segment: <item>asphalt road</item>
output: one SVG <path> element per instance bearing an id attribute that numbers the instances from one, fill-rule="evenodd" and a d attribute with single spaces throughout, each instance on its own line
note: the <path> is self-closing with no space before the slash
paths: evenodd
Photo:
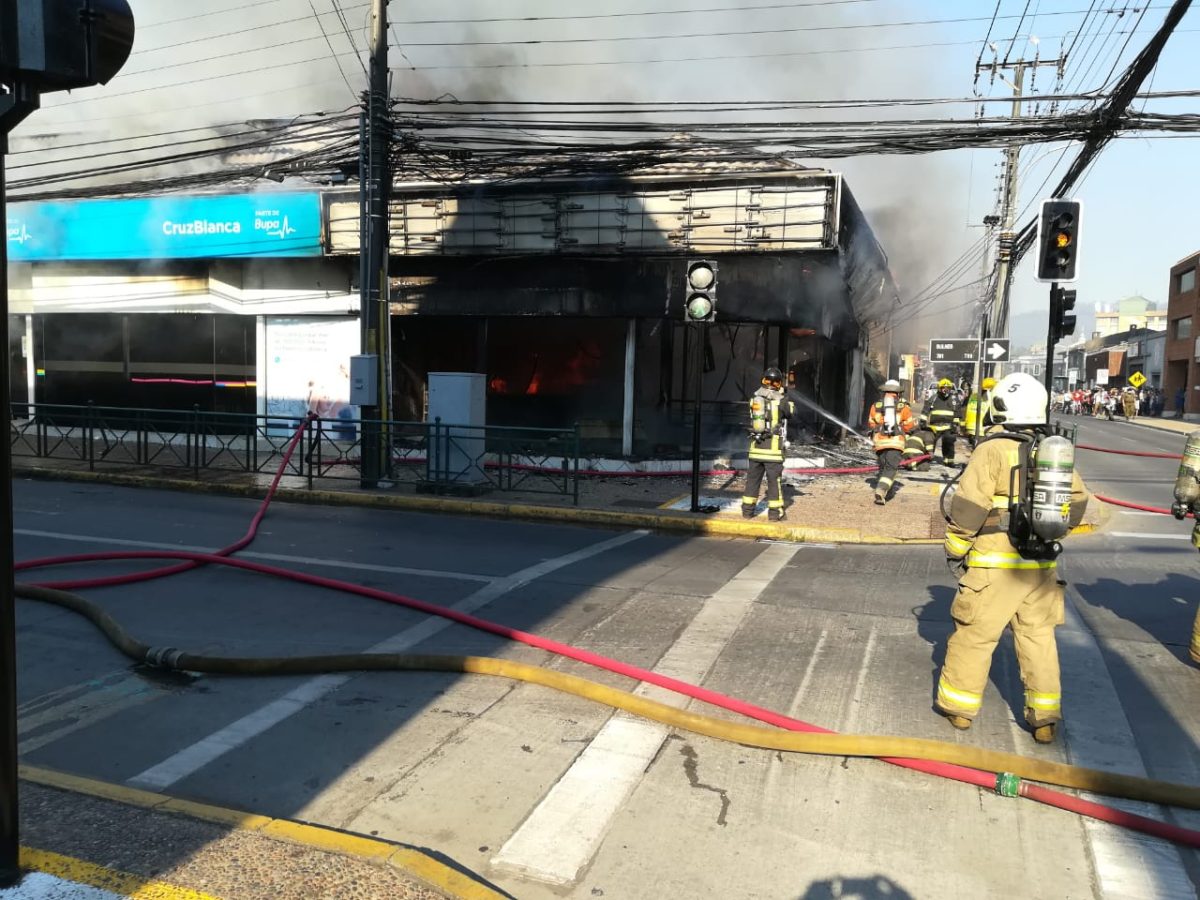
<path id="1" fill-rule="evenodd" d="M 132 667 L 82 619 L 55 608 L 18 601 L 20 736 L 23 762 L 275 816 L 294 817 L 433 849 L 520 897 L 1191 897 L 1200 881 L 1197 854 L 1057 811 L 875 762 L 772 754 L 644 724 L 580 699 L 498 679 L 419 673 L 305 678 L 155 677 Z M 1190 527 L 1166 517 L 1113 514 L 1104 534 L 1071 539 L 1064 565 L 1074 604 L 1059 637 L 1064 667 L 1065 742 L 1039 748 L 1021 723 L 1021 690 L 1009 638 L 998 649 L 982 714 L 971 732 L 957 733 L 931 711 L 934 681 L 947 636 L 953 587 L 939 548 L 799 546 L 364 510 L 278 505 L 246 557 L 474 610 L 477 615 L 671 674 L 838 731 L 931 737 L 1200 784 L 1200 671 L 1187 663 L 1186 649 L 1199 596 L 1200 557 L 1185 539 Z M 88 592 L 142 640 L 214 654 L 272 655 L 389 649 L 494 655 L 547 665 L 630 690 L 630 680 L 392 605 L 229 570 L 204 569 L 158 582 Z M 17 558 L 166 545 L 217 548 L 242 535 L 256 505 L 247 500 L 20 480 L 16 486 Z M 1172 462 L 1080 453 L 1080 466 L 1092 489 L 1137 502 L 1168 506 L 1176 467 Z M 1184 439 L 1128 424 L 1080 421 L 1081 440 L 1119 448 L 1178 452 Z M 95 563 L 71 568 L 70 577 L 110 573 L 130 564 Z M 1173 821 L 1200 828 L 1200 815 L 1174 814 Z"/>

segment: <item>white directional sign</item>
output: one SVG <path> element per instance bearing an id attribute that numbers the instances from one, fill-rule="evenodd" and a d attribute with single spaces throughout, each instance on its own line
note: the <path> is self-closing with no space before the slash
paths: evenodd
<path id="1" fill-rule="evenodd" d="M 990 362 L 1003 362 L 1008 360 L 1009 356 L 1009 339 L 989 339 L 983 343 L 983 351 L 982 355 L 985 361 Z"/>
<path id="2" fill-rule="evenodd" d="M 989 339 L 982 344 L 977 338 L 931 339 L 929 357 L 932 363 L 972 363 L 980 360 L 991 363 L 1006 362 L 1009 358 L 1009 339 Z"/>

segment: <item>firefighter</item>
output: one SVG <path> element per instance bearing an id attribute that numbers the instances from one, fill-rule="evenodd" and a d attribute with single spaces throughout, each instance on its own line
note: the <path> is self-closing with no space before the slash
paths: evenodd
<path id="1" fill-rule="evenodd" d="M 868 423 L 868 429 L 872 435 L 879 466 L 879 473 L 874 491 L 874 502 L 879 505 L 885 504 L 890 497 L 896 480 L 896 475 L 906 449 L 906 437 L 911 436 L 917 424 L 908 403 L 899 397 L 900 383 L 893 379 L 882 384 L 882 398 L 871 407 Z"/>
<path id="2" fill-rule="evenodd" d="M 1194 520 L 1191 541 L 1196 550 L 1200 550 L 1200 430 L 1191 433 L 1186 441 L 1174 489 L 1174 502 L 1170 510 L 1176 519 L 1182 520 L 1190 515 Z M 1189 650 L 1190 656 L 1193 662 L 1200 664 L 1200 610 L 1198 610 L 1194 623 Z"/>
<path id="3" fill-rule="evenodd" d="M 742 512 L 744 519 L 754 516 L 761 484 L 765 475 L 767 482 L 767 497 L 768 517 L 770 521 L 782 521 L 785 517 L 782 483 L 788 421 L 796 417 L 796 405 L 786 395 L 783 376 L 779 369 L 771 367 L 764 372 L 760 387 L 750 399 L 751 424 L 748 467 L 746 484 L 742 498 Z"/>
<path id="4" fill-rule="evenodd" d="M 1066 472 L 1066 467 L 1043 460 L 1031 442 L 1045 431 L 1047 393 L 1041 384 L 1024 372 L 1003 377 L 994 388 L 990 416 L 992 424 L 969 460 L 950 505 L 945 542 L 946 560 L 959 577 L 959 586 L 950 611 L 955 623 L 938 681 L 936 707 L 957 729 L 968 729 L 980 709 L 994 650 L 1005 628 L 1011 626 L 1025 695 L 1025 717 L 1038 743 L 1052 743 L 1061 717 L 1061 685 L 1054 629 L 1064 621 L 1064 592 L 1056 571 L 1057 541 L 1040 542 L 1032 504 L 1046 501 L 1027 484 L 1032 471 L 1036 488 L 1043 487 L 1039 479 Z M 1088 500 L 1081 479 L 1068 462 L 1071 470 L 1052 499 L 1065 501 L 1057 509 L 1062 533 L 1080 523 Z M 1071 449 L 1064 438 L 1042 438 L 1047 447 L 1052 441 Z"/>
<path id="5" fill-rule="evenodd" d="M 990 376 L 981 380 L 982 398 L 977 394 L 972 393 L 963 406 L 962 419 L 962 429 L 968 443 L 973 448 L 977 440 L 976 431 L 978 427 L 981 433 L 983 424 L 987 419 L 987 412 L 990 402 L 991 391 L 995 388 L 996 380 Z"/>
<path id="6" fill-rule="evenodd" d="M 919 420 L 920 433 L 926 454 L 933 456 L 933 462 L 950 466 L 954 465 L 956 435 L 960 422 L 954 384 L 950 379 L 944 377 L 938 383 L 936 392 L 925 404 Z M 940 442 L 941 456 L 936 454 Z"/>

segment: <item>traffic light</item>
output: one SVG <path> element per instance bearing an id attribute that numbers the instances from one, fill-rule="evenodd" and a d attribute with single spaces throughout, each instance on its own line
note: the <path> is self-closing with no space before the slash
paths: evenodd
<path id="1" fill-rule="evenodd" d="M 711 260 L 695 260 L 688 262 L 686 270 L 684 320 L 690 324 L 707 324 L 716 320 L 716 292 L 718 264 Z"/>
<path id="2" fill-rule="evenodd" d="M 40 94 L 108 83 L 128 60 L 134 39 L 134 17 L 126 0 L 0 0 L 0 81 L 16 82 Z"/>
<path id="3" fill-rule="evenodd" d="M 1077 318 L 1069 312 L 1074 309 L 1077 295 L 1077 291 L 1054 286 L 1051 291 L 1050 338 L 1052 343 L 1057 341 L 1066 336 L 1074 334 Z"/>
<path id="4" fill-rule="evenodd" d="M 1076 280 L 1080 215 L 1081 205 L 1079 201 L 1055 199 L 1042 201 L 1038 237 L 1039 250 L 1037 280 L 1045 282 L 1068 282 Z"/>

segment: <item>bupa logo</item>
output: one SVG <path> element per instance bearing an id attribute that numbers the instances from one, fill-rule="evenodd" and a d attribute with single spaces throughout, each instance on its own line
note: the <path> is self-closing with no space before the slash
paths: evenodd
<path id="1" fill-rule="evenodd" d="M 8 242 L 23 245 L 32 238 L 25 224 L 23 222 L 20 226 L 8 227 L 6 230 L 6 237 Z"/>
<path id="2" fill-rule="evenodd" d="M 255 215 L 255 231 L 260 232 L 269 237 L 274 237 L 283 240 L 298 231 L 291 226 L 287 215 L 280 216 L 279 210 L 256 210 Z"/>

